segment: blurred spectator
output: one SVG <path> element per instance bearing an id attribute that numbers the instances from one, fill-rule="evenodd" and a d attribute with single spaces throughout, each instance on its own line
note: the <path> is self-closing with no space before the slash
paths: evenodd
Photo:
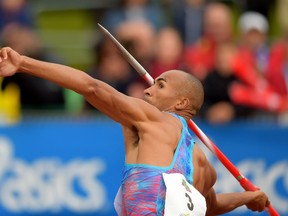
<path id="1" fill-rule="evenodd" d="M 205 95 L 205 100 L 202 108 L 200 112 L 200 115 L 205 118 L 208 122 L 216 124 L 227 123 L 235 119 L 246 117 L 252 114 L 252 109 L 244 106 L 234 104 L 229 95 L 230 86 L 238 80 L 234 73 L 231 63 L 237 51 L 235 45 L 231 43 L 223 44 L 218 46 L 216 54 L 216 62 L 215 69 L 210 73 L 207 76 L 204 80 L 203 83 Z"/>
<path id="2" fill-rule="evenodd" d="M 201 80 L 204 80 L 208 73 L 211 72 L 215 65 L 215 53 L 218 45 L 224 43 L 229 42 L 233 40 L 232 23 L 231 10 L 224 4 L 215 2 L 208 4 L 205 10 L 204 16 L 203 37 L 196 43 L 192 45 L 187 47 L 184 58 L 185 58 L 185 63 L 190 73 L 194 74 L 198 78 Z"/>
<path id="3" fill-rule="evenodd" d="M 151 71 L 151 63 L 154 57 L 155 47 L 155 39 L 157 34 L 155 30 L 152 25 L 148 22 L 144 21 L 128 21 L 120 24 L 116 29 L 115 36 L 121 41 L 126 44 L 129 51 L 139 62 L 147 71 Z"/>
<path id="4" fill-rule="evenodd" d="M 239 40 L 241 58 L 245 58 L 245 61 L 249 62 L 249 64 L 253 64 L 256 70 L 261 74 L 265 73 L 267 65 L 269 53 L 268 36 L 269 25 L 267 19 L 261 14 L 257 12 L 252 11 L 250 12 L 246 12 L 241 15 L 239 19 L 238 26 L 240 33 L 240 42 Z"/>
<path id="5" fill-rule="evenodd" d="M 94 54 L 95 56 L 95 65 L 87 72 L 94 77 L 104 81 L 108 83 L 121 92 L 133 97 L 142 98 L 144 90 L 148 86 L 130 65 L 119 53 L 109 39 L 104 38 L 96 45 Z M 114 35 L 117 39 L 137 60 L 147 71 L 151 71 L 151 63 L 154 56 L 156 32 L 152 25 L 148 22 L 144 20 L 128 20 L 130 21 L 125 21 L 119 24 L 115 29 Z M 90 108 L 90 105 L 86 106 Z"/>
<path id="6" fill-rule="evenodd" d="M 109 39 L 104 39 L 96 44 L 94 53 L 95 57 L 95 64 L 87 72 L 93 77 L 101 80 L 107 83 L 112 86 L 119 91 L 123 93 L 127 94 L 127 89 L 130 84 L 135 80 L 137 74 L 133 74 L 130 66 L 128 62 L 122 57 L 113 44 Z M 127 44 L 121 43 L 125 46 Z"/>
<path id="7" fill-rule="evenodd" d="M 237 104 L 257 109 L 260 111 L 268 111 L 272 113 L 280 113 L 288 111 L 288 101 L 287 97 L 284 97 L 279 94 L 273 89 L 272 89 L 267 80 L 259 77 L 255 76 L 255 84 L 251 85 L 245 83 L 235 83 L 231 86 L 230 91 L 230 96 L 233 102 Z M 249 70 L 251 68 L 245 68 Z M 236 75 L 237 77 L 237 72 Z"/>
<path id="8" fill-rule="evenodd" d="M 5 89 L 11 83 L 18 85 L 20 89 L 20 95 L 21 105 L 22 109 L 60 109 L 64 108 L 64 102 L 63 89 L 52 83 L 35 77 L 30 76 L 20 73 L 19 73 L 12 77 L 8 77 L 4 79 L 2 85 L 2 89 Z M 4 28 L 1 35 L 2 41 L 4 46 L 9 46 L 11 47 L 20 53 L 37 59 L 52 62 L 60 62 L 55 57 L 44 50 L 40 41 L 35 32 L 34 32 L 29 28 L 25 26 L 15 23 L 11 23 Z"/>
<path id="9" fill-rule="evenodd" d="M 172 0 L 171 5 L 172 22 L 174 26 L 179 32 L 186 46 L 188 45 L 192 45 L 194 43 L 202 36 L 203 32 L 203 20 L 206 0 Z"/>
<path id="10" fill-rule="evenodd" d="M 288 85 L 288 33 L 286 33 L 283 37 L 274 43 L 271 48 L 271 54 L 269 60 L 267 72 L 267 78 L 269 83 L 274 90 L 279 94 L 285 97 L 288 97 L 287 91 Z"/>
<path id="11" fill-rule="evenodd" d="M 32 12 L 27 1 L 25 0 L 0 0 L 0 30 L 4 30 L 3 29 L 7 24 L 12 23 L 19 23 L 19 24 L 31 27 L 35 24 L 33 19 Z"/>
<path id="12" fill-rule="evenodd" d="M 238 79 L 242 81 L 242 83 L 234 84 L 231 89 L 230 93 L 234 103 L 240 104 L 256 108 L 260 110 L 264 110 L 274 112 L 282 112 L 287 110 L 288 106 L 288 101 L 286 97 L 283 97 L 273 90 L 267 81 L 266 76 L 269 48 L 267 44 L 267 40 L 268 23 L 265 17 L 259 13 L 255 12 L 245 12 L 239 19 L 239 28 L 241 32 L 239 51 L 233 61 L 233 69 Z"/>
<path id="13" fill-rule="evenodd" d="M 141 80 L 136 72 L 134 72 L 128 62 L 124 59 L 110 40 L 111 39 L 103 38 L 96 45 L 94 51 L 95 61 L 93 66 L 88 70 L 88 74 L 95 78 L 99 79 L 107 83 L 112 86 L 119 91 L 130 96 L 141 98 L 143 97 L 143 92 L 146 87 Z M 125 42 L 127 41 L 119 41 L 123 46 L 128 47 L 132 45 Z M 91 106 L 87 103 L 85 108 L 91 108 Z"/>
<path id="14" fill-rule="evenodd" d="M 162 28 L 158 33 L 156 40 L 155 49 L 155 55 L 151 70 L 151 73 L 154 78 L 158 77 L 159 75 L 165 71 L 175 69 L 180 69 L 183 65 L 183 53 L 184 47 L 183 43 L 179 34 L 174 28 L 170 27 L 165 27 L 167 28 Z"/>
<path id="15" fill-rule="evenodd" d="M 114 34 L 118 26 L 124 22 L 131 21 L 145 21 L 149 23 L 156 30 L 164 26 L 166 22 L 164 18 L 164 14 L 162 10 L 156 3 L 152 4 L 150 0 L 120 0 L 120 5 L 113 9 L 108 9 L 104 15 L 103 20 L 101 21 L 106 28 Z"/>
<path id="16" fill-rule="evenodd" d="M 246 12 L 239 17 L 239 28 L 241 32 L 241 36 L 239 50 L 233 61 L 233 69 L 238 79 L 241 80 L 241 83 L 233 84 L 230 90 L 231 97 L 234 103 L 240 104 L 256 108 L 260 111 L 268 111 L 272 113 L 278 113 L 287 111 L 288 107 L 288 101 L 287 97 L 284 97 L 274 90 L 266 78 L 267 65 L 269 58 L 269 45 L 267 41 L 267 32 L 269 27 L 266 19 L 262 14 L 255 12 Z"/>

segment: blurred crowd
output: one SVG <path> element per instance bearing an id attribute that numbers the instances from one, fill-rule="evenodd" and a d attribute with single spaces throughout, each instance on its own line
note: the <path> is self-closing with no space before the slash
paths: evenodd
<path id="1" fill-rule="evenodd" d="M 99 20 L 95 20 L 95 29 L 97 21 L 105 27 L 119 40 L 154 78 L 166 70 L 181 69 L 196 76 L 202 81 L 205 92 L 205 101 L 202 109 L 197 117 L 216 124 L 229 122 L 236 119 L 269 118 L 278 119 L 288 112 L 288 98 L 287 94 L 288 80 L 288 16 L 288 0 L 232 0 L 228 1 L 196 0 L 117 0 L 117 6 L 105 9 Z M 46 50 L 35 30 L 35 23 L 27 0 L 0 0 L 0 19 L 1 45 L 11 47 L 23 54 L 41 60 L 61 63 L 60 58 Z M 107 38 L 101 37 L 93 48 L 94 61 L 87 69 L 87 73 L 110 84 L 120 91 L 131 96 L 141 98 L 147 85 L 137 74 L 131 66 L 119 54 L 116 49 Z M 64 109 L 65 97 L 62 89 L 52 83 L 22 74 L 0 80 L 1 91 L 0 98 L 2 102 L 10 84 L 16 84 L 20 94 L 21 109 Z M 272 23 L 278 23 L 279 32 L 276 36 L 271 34 Z M 91 110 L 90 106 L 86 103 L 82 110 Z"/>

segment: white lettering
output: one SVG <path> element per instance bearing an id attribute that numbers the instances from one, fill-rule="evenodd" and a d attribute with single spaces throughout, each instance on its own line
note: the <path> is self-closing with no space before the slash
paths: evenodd
<path id="1" fill-rule="evenodd" d="M 35 213 L 39 212 L 48 211 L 57 212 L 64 208 L 74 212 L 90 212 L 100 210 L 105 204 L 107 199 L 105 187 L 97 177 L 100 174 L 104 171 L 105 165 L 103 161 L 96 159 L 87 160 L 77 159 L 64 164 L 57 158 L 41 159 L 29 164 L 22 160 L 13 158 L 13 147 L 10 141 L 0 136 L 0 195 L 1 205 L 8 210 L 16 213 L 26 211 Z"/>

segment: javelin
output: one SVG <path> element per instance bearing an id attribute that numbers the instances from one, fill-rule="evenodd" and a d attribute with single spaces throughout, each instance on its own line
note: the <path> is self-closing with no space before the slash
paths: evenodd
<path id="1" fill-rule="evenodd" d="M 255 191 L 259 189 L 259 188 L 252 184 L 252 182 L 247 179 L 244 175 L 242 175 L 235 165 L 223 154 L 220 150 L 204 133 L 190 118 L 188 125 L 189 127 L 196 135 L 206 146 L 220 161 L 236 179 L 240 184 L 246 191 Z M 110 32 L 98 23 L 98 25 L 103 33 L 109 38 L 118 49 L 124 57 L 132 66 L 146 82 L 150 85 L 154 85 L 154 80 L 151 76 L 135 58 L 120 44 L 114 36 L 110 34 Z M 266 208 L 270 216 L 280 216 L 278 212 L 273 208 L 271 204 Z"/>

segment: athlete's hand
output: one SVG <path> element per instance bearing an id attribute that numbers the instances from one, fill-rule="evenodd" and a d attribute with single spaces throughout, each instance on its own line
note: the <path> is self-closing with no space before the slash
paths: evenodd
<path id="1" fill-rule="evenodd" d="M 0 77 L 5 77 L 14 75 L 19 69 L 22 59 L 21 55 L 9 47 L 5 47 L 0 49 Z"/>
<path id="2" fill-rule="evenodd" d="M 270 204 L 269 200 L 267 196 L 263 191 L 258 190 L 254 192 L 253 192 L 255 197 L 252 201 L 246 204 L 247 208 L 248 208 L 253 211 L 257 211 L 260 212 L 265 210 L 265 207 L 268 207 Z"/>

